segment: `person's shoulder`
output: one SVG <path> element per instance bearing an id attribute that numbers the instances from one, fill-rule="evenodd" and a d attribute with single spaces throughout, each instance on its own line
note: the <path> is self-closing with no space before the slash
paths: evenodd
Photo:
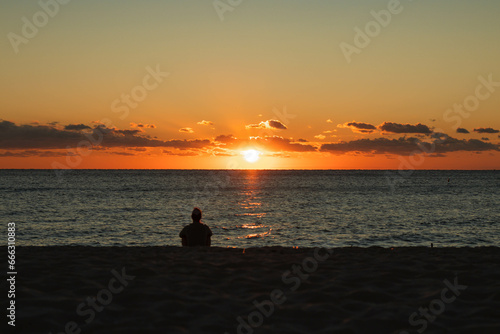
<path id="1" fill-rule="evenodd" d="M 192 224 L 187 224 L 189 225 L 184 226 L 180 233 L 180 235 L 181 237 L 186 234 L 187 230 L 189 230 L 189 229 L 191 225 Z"/>
<path id="2" fill-rule="evenodd" d="M 212 234 L 212 232 L 210 228 L 207 224 L 204 224 L 205 228 L 209 234 L 210 237 Z"/>

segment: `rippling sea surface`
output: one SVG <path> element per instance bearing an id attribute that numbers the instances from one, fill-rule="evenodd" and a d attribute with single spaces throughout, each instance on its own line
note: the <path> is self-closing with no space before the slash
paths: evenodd
<path id="1" fill-rule="evenodd" d="M 51 170 L 0 170 L 1 214 L 4 232 L 8 222 L 15 222 L 17 230 L 17 245 L 80 245 L 99 246 L 180 245 L 179 233 L 182 227 L 191 222 L 190 215 L 194 206 L 201 207 L 204 221 L 214 232 L 212 246 L 249 247 L 280 245 L 305 247 L 380 246 L 384 247 L 425 245 L 448 246 L 471 246 L 500 245 L 500 171 L 415 171 L 409 175 L 399 175 L 397 171 L 370 171 L 226 170 L 76 170 L 68 172 L 59 177 Z"/>

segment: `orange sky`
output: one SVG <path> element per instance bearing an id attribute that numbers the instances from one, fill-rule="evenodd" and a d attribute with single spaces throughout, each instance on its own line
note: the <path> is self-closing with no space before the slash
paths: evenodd
<path id="1" fill-rule="evenodd" d="M 321 2 L 249 1 L 222 13 L 211 2 L 181 3 L 88 0 L 44 9 L 36 2 L 11 2 L 0 14 L 0 29 L 6 38 L 2 39 L 0 130 L 0 168 L 176 168 L 385 169 L 499 169 L 500 45 L 498 41 L 500 3 L 491 1 L 402 2 L 396 9 L 379 0 Z M 259 161 L 247 162 L 241 152 L 250 149 L 259 150 Z"/>

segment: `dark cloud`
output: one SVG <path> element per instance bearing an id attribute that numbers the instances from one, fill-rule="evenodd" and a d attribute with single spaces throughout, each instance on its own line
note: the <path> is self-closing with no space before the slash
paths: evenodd
<path id="1" fill-rule="evenodd" d="M 0 149 L 17 149 L 40 148 L 48 149 L 61 148 L 66 148 L 66 146 L 74 146 L 81 140 L 85 139 L 84 135 L 79 132 L 58 129 L 53 126 L 45 125 L 16 125 L 15 123 L 7 121 L 0 121 Z"/>
<path id="2" fill-rule="evenodd" d="M 134 123 L 130 123 L 130 125 L 133 129 L 135 127 L 142 128 L 156 128 L 156 125 L 152 124 Z"/>
<path id="3" fill-rule="evenodd" d="M 301 143 L 309 142 L 305 139 L 300 138 L 296 141 L 299 142 L 303 142 Z"/>
<path id="4" fill-rule="evenodd" d="M 109 128 L 104 125 L 100 124 L 90 131 L 84 133 L 80 132 L 59 129 L 53 126 L 43 125 L 16 125 L 15 123 L 7 121 L 0 121 L 0 149 L 64 149 L 68 147 L 76 147 L 80 145 L 88 146 L 89 142 L 95 146 L 108 147 L 172 147 L 181 149 L 200 148 L 204 148 L 212 145 L 209 140 L 164 140 L 153 139 L 144 134 L 139 135 L 140 130 L 120 130 L 113 128 Z"/>
<path id="5" fill-rule="evenodd" d="M 188 133 L 194 133 L 194 130 L 193 129 L 189 127 L 187 127 L 179 129 L 179 132 Z"/>
<path id="6" fill-rule="evenodd" d="M 78 131 L 80 130 L 91 129 L 91 127 L 83 124 L 69 124 L 64 127 L 65 130 L 74 130 Z"/>
<path id="7" fill-rule="evenodd" d="M 467 134 L 471 133 L 466 129 L 464 128 L 460 128 L 460 127 L 456 129 L 457 134 L 458 133 Z"/>
<path id="8" fill-rule="evenodd" d="M 415 125 L 407 124 L 402 124 L 390 122 L 385 122 L 377 127 L 384 132 L 397 133 L 397 134 L 410 133 L 414 133 L 429 134 L 432 132 L 431 131 L 428 126 L 419 123 Z"/>
<path id="9" fill-rule="evenodd" d="M 272 128 L 277 129 L 281 129 L 286 130 L 287 128 L 284 124 L 277 120 L 269 120 L 269 126 Z"/>
<path id="10" fill-rule="evenodd" d="M 246 129 L 254 129 L 252 128 L 259 129 L 271 129 L 286 130 L 287 128 L 284 124 L 277 120 L 266 120 L 268 121 L 263 121 L 258 124 L 251 124 L 246 126 Z"/>
<path id="11" fill-rule="evenodd" d="M 162 150 L 162 154 L 168 155 L 179 156 L 195 156 L 199 155 L 198 153 L 189 151 L 190 152 L 174 152 L 167 150 Z"/>
<path id="12" fill-rule="evenodd" d="M 0 157 L 54 157 L 75 156 L 76 154 L 70 151 L 65 150 L 57 151 L 35 150 L 23 150 L 25 151 L 20 151 L 12 152 L 8 151 L 4 152 L 0 152 Z"/>
<path id="13" fill-rule="evenodd" d="M 500 130 L 496 130 L 490 127 L 488 128 L 478 128 L 473 130 L 474 132 L 481 133 L 487 133 L 492 134 L 499 133 L 500 131 Z"/>
<path id="14" fill-rule="evenodd" d="M 135 154 L 127 152 L 110 152 L 108 153 L 116 155 L 129 156 L 134 156 Z"/>
<path id="15" fill-rule="evenodd" d="M 237 139 L 237 138 L 230 134 L 231 135 L 220 135 L 215 138 L 215 140 L 216 142 L 225 143 L 231 142 Z"/>
<path id="16" fill-rule="evenodd" d="M 475 152 L 484 151 L 488 151 L 492 150 L 496 151 L 500 151 L 499 145 L 490 144 L 477 139 L 461 140 L 455 138 L 449 137 L 444 137 L 440 140 L 433 141 L 436 146 L 435 153 L 445 153 L 461 151 L 477 151 Z"/>
<path id="17" fill-rule="evenodd" d="M 114 130 L 115 133 L 120 133 L 127 136 L 131 136 L 138 135 L 136 134 L 143 132 L 140 130 Z"/>
<path id="18" fill-rule="evenodd" d="M 373 125 L 368 123 L 357 122 L 353 121 L 354 122 L 349 122 L 339 125 L 338 127 L 346 128 L 350 128 L 353 132 L 362 133 L 373 133 L 376 129 L 377 128 Z"/>
<path id="19" fill-rule="evenodd" d="M 324 144 L 321 146 L 320 151 L 336 153 L 360 152 L 369 153 L 382 154 L 384 153 L 407 154 L 417 149 L 414 137 L 412 141 L 405 138 L 394 139 L 380 138 L 376 138 L 374 139 L 361 139 L 347 142 L 343 142 Z"/>
<path id="20" fill-rule="evenodd" d="M 429 136 L 430 138 L 437 139 L 443 138 L 444 139 L 448 138 L 450 137 L 446 134 L 441 132 L 432 132 Z M 425 136 L 421 135 L 415 135 L 420 138 L 425 138 Z"/>
<path id="21" fill-rule="evenodd" d="M 98 131 L 99 132 L 105 134 L 107 134 L 115 132 L 118 129 L 113 128 L 109 128 L 105 125 L 103 124 L 99 124 L 94 127 L 95 130 L 93 131 L 94 133 Z"/>
<path id="22" fill-rule="evenodd" d="M 447 136 L 440 139 L 436 139 L 431 142 L 424 142 L 417 138 L 406 138 L 404 137 L 397 139 L 378 138 L 374 139 L 362 139 L 348 142 L 344 142 L 325 144 L 321 146 L 320 151 L 336 153 L 360 152 L 378 154 L 390 154 L 407 155 L 416 152 L 426 151 L 430 153 L 439 154 L 461 151 L 487 151 L 491 150 L 500 151 L 499 145 L 496 145 L 473 139 L 467 140 L 460 140 Z"/>
<path id="23" fill-rule="evenodd" d="M 484 141 L 489 141 L 490 139 L 486 137 L 485 137 L 480 138 Z"/>
<path id="24" fill-rule="evenodd" d="M 450 137 L 445 138 L 447 139 L 437 140 L 435 142 L 436 147 L 435 152 L 438 153 L 444 153 L 462 151 L 474 151 L 478 152 L 483 151 L 500 151 L 500 146 L 495 144 L 487 143 L 477 139 L 461 140 Z"/>

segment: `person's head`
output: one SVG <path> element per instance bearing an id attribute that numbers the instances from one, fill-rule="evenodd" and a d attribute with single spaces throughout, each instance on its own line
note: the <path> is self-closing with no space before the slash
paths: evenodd
<path id="1" fill-rule="evenodd" d="M 193 221 L 200 221 L 202 217 L 202 213 L 200 209 L 196 207 L 195 207 L 192 212 L 191 218 L 192 216 Z"/>

